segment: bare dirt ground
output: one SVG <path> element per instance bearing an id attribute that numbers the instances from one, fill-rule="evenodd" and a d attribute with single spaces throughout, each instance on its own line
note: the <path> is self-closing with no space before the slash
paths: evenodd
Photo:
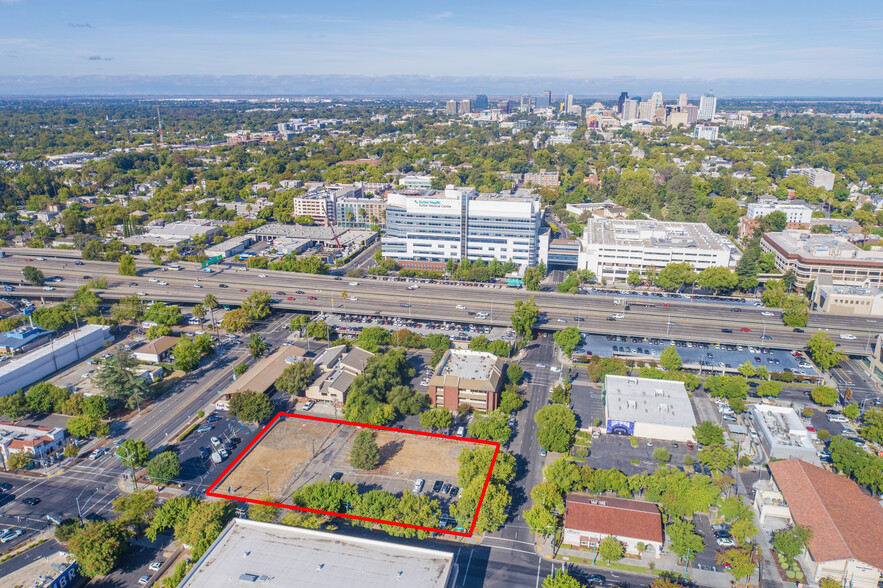
<path id="1" fill-rule="evenodd" d="M 227 493 L 229 488 L 231 494 L 243 497 L 255 498 L 266 493 L 269 484 L 269 494 L 274 497 L 281 497 L 292 476 L 309 461 L 314 450 L 319 450 L 326 438 L 338 427 L 331 423 L 313 421 L 302 419 L 285 419 L 279 421 L 222 482 L 217 488 L 218 492 Z"/>
<path id="2" fill-rule="evenodd" d="M 459 464 L 456 458 L 462 450 L 474 448 L 473 444 L 431 437 L 387 431 L 375 431 L 375 438 L 381 453 L 381 466 L 374 473 L 391 475 L 396 474 L 409 478 L 414 477 L 456 477 Z"/>

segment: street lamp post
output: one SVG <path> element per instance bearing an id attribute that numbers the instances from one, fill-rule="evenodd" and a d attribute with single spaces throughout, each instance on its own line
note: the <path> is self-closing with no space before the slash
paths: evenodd
<path id="1" fill-rule="evenodd" d="M 129 462 L 128 464 L 130 468 L 132 480 L 133 490 L 137 490 L 137 486 L 135 473 L 134 468 L 134 463 L 132 459 L 133 456 L 131 450 L 123 445 L 120 445 L 116 450 L 115 454 L 124 464 L 123 457 L 119 453 L 121 449 L 124 449 L 126 453 L 125 459 Z"/>
<path id="2" fill-rule="evenodd" d="M 84 492 L 89 489 L 85 487 L 76 498 L 76 502 L 78 513 L 78 517 L 81 521 L 83 517 L 79 500 Z M 104 486 L 98 486 L 90 497 L 86 501 L 82 506 L 84 508 L 86 507 L 97 492 L 101 490 Z"/>

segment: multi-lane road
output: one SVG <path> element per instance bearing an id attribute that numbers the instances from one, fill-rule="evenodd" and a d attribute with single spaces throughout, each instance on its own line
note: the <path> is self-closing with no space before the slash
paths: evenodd
<path id="1" fill-rule="evenodd" d="M 826 329 L 846 353 L 859 356 L 869 353 L 873 337 L 883 326 L 883 320 L 813 313 L 804 334 L 782 325 L 778 310 L 771 316 L 762 316 L 769 310 L 748 305 L 698 303 L 687 299 L 663 300 L 650 297 L 646 301 L 653 306 L 633 306 L 628 312 L 609 295 L 572 295 L 553 292 L 529 292 L 517 289 L 420 283 L 418 289 L 409 290 L 410 283 L 375 279 L 356 279 L 252 269 L 245 271 L 242 264 L 219 264 L 211 274 L 197 271 L 193 264 L 181 264 L 188 268 L 177 272 L 145 263 L 138 263 L 139 277 L 117 276 L 117 264 L 84 260 L 80 266 L 68 257 L 46 257 L 41 261 L 17 253 L 0 259 L 0 282 L 16 285 L 11 295 L 26 297 L 33 301 L 67 298 L 75 288 L 84 283 L 84 276 L 108 278 L 109 288 L 98 292 L 103 299 L 113 300 L 142 291 L 147 299 L 181 303 L 197 303 L 210 291 L 222 304 L 237 305 L 254 290 L 268 291 L 279 301 L 274 305 L 284 310 L 320 312 L 343 307 L 349 313 L 394 316 L 409 316 L 442 321 L 463 320 L 504 325 L 509 323 L 514 301 L 532 295 L 547 316 L 541 327 L 552 331 L 573 325 L 592 333 L 663 337 L 672 339 L 762 345 L 790 349 L 803 347 L 808 337 L 818 329 Z M 30 286 L 21 286 L 21 268 L 28 264 L 40 268 L 46 277 L 61 276 L 65 281 L 53 284 L 53 292 Z M 490 312 L 488 319 L 479 320 L 467 313 L 477 311 Z M 606 319 L 617 312 L 625 316 L 612 322 Z M 164 286 L 148 281 L 151 277 L 169 284 Z M 839 339 L 840 333 L 848 333 L 856 339 Z M 466 305 L 466 310 L 454 308 L 459 304 Z M 343 300 L 342 292 L 347 291 L 348 300 Z M 721 332 L 725 327 L 733 333 Z"/>

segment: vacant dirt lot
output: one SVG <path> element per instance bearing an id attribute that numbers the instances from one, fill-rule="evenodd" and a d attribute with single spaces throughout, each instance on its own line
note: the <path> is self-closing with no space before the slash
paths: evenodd
<path id="1" fill-rule="evenodd" d="M 217 492 L 226 493 L 229 486 L 233 495 L 254 498 L 267 492 L 268 480 L 269 475 L 269 494 L 274 497 L 281 496 L 290 478 L 308 462 L 314 448 L 318 451 L 325 443 L 326 438 L 336 430 L 336 424 L 289 418 L 278 422 L 270 432 L 258 443 L 217 488 Z"/>
<path id="2" fill-rule="evenodd" d="M 457 457 L 462 450 L 475 447 L 473 444 L 456 441 L 389 431 L 375 431 L 375 437 L 381 452 L 381 467 L 373 472 L 377 474 L 398 475 L 406 478 L 429 477 L 449 477 L 456 478 L 458 467 Z M 347 448 L 347 460 L 349 449 Z"/>

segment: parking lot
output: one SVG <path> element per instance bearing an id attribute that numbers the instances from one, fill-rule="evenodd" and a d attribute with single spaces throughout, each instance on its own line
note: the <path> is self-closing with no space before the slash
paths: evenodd
<path id="1" fill-rule="evenodd" d="M 492 341 L 500 339 L 514 341 L 514 334 L 511 329 L 486 325 L 476 325 L 465 322 L 430 322 L 400 318 L 388 318 L 351 314 L 323 313 L 315 318 L 325 320 L 327 324 L 342 334 L 349 333 L 355 336 L 365 328 L 373 326 L 382 326 L 391 331 L 407 329 L 422 336 L 433 334 L 442 334 L 448 337 L 455 343 L 467 343 L 476 336 L 483 335 Z"/>
<path id="2" fill-rule="evenodd" d="M 790 371 L 796 374 L 816 376 L 816 372 L 801 353 L 800 357 L 794 356 L 792 350 L 763 346 L 740 345 L 609 335 L 597 335 L 584 333 L 582 343 L 574 353 L 579 354 L 591 354 L 606 357 L 619 357 L 631 359 L 641 358 L 658 361 L 663 349 L 673 343 L 684 364 L 733 372 L 746 361 L 756 367 L 763 366 L 770 372 Z"/>

